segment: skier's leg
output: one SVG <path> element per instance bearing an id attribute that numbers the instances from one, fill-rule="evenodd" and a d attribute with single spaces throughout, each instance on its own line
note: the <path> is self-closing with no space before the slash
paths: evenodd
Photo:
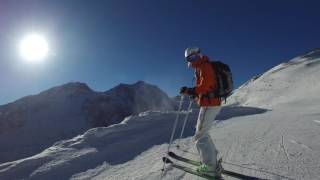
<path id="1" fill-rule="evenodd" d="M 215 170 L 217 163 L 217 151 L 215 146 L 209 134 L 209 131 L 216 116 L 219 112 L 220 111 L 220 107 L 201 107 L 200 110 L 198 119 L 197 124 L 195 138 L 196 142 L 196 146 L 199 153 L 201 162 L 209 166 L 207 167 L 211 167 L 213 171 Z"/>
<path id="2" fill-rule="evenodd" d="M 198 140 L 197 139 L 196 146 L 200 156 L 201 162 L 211 168 L 213 168 L 209 170 L 214 170 L 216 169 L 217 161 L 217 151 L 215 146 L 212 141 L 211 137 L 208 134 L 203 136 Z"/>

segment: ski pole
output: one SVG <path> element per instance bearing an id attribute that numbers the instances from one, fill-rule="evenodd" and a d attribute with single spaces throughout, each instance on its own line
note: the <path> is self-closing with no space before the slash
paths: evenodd
<path id="1" fill-rule="evenodd" d="M 178 122 L 179 117 L 182 106 L 183 101 L 184 97 L 185 96 L 179 96 L 181 97 L 178 109 L 178 114 L 177 112 L 176 118 L 174 122 L 173 128 L 171 134 L 170 140 L 169 143 L 165 157 L 167 158 L 167 155 L 170 150 L 170 148 L 172 144 L 174 136 Z M 164 162 L 161 175 L 160 178 L 161 179 L 165 170 L 165 162 Z"/>
<path id="2" fill-rule="evenodd" d="M 168 153 L 172 144 L 174 136 L 177 126 L 180 114 L 181 109 L 182 107 L 184 96 L 181 96 L 180 105 L 179 103 L 178 113 L 177 113 L 173 128 L 171 135 L 170 142 L 169 140 L 169 145 L 167 149 L 167 153 Z"/>
<path id="3" fill-rule="evenodd" d="M 185 117 L 181 132 L 179 139 L 183 139 L 182 138 L 185 128 L 188 118 L 188 116 L 189 116 L 193 101 L 189 96 L 189 105 L 187 111 L 187 113 Z M 178 143 L 176 147 L 179 149 L 180 147 Z"/>

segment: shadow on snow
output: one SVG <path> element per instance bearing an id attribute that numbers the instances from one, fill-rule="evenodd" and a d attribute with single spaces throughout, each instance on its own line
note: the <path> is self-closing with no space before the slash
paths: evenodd
<path id="1" fill-rule="evenodd" d="M 266 112 L 271 110 L 254 107 L 242 106 L 226 106 L 222 108 L 220 113 L 217 117 L 216 119 L 219 120 L 227 120 L 235 117 L 246 116 L 252 115 L 265 113 Z"/>

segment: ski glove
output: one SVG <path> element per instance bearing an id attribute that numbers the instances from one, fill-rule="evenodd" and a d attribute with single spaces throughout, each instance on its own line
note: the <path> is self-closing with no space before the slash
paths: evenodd
<path id="1" fill-rule="evenodd" d="M 181 87 L 180 90 L 180 94 L 186 94 L 192 96 L 196 96 L 195 92 L 195 88 L 190 88 L 183 86 L 185 87 Z"/>

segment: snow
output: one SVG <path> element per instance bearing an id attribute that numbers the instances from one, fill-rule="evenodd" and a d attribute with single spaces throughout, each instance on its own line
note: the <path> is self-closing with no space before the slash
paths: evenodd
<path id="1" fill-rule="evenodd" d="M 320 74 L 320 63 L 319 50 L 316 50 L 282 64 L 249 81 L 238 89 L 228 100 L 228 104 L 224 106 L 213 127 L 210 132 L 219 151 L 219 157 L 223 157 L 223 165 L 225 169 L 248 175 L 269 179 L 303 179 L 314 180 L 319 179 L 320 173 L 320 100 L 318 94 L 320 86 L 316 79 Z M 57 142 L 52 146 L 40 153 L 30 157 L 10 162 L 0 164 L 0 179 L 60 179 L 85 180 L 89 179 L 100 180 L 104 179 L 113 180 L 118 179 L 153 180 L 159 180 L 163 164 L 161 160 L 167 149 L 173 123 L 178 111 L 146 111 L 142 113 L 130 116 L 120 123 L 106 127 L 93 128 L 71 139 Z M 197 107 L 193 106 L 183 139 L 175 139 L 171 150 L 183 156 L 197 160 L 198 156 L 192 139 L 198 111 Z M 191 180 L 200 178 L 169 167 L 168 166 L 162 180 Z M 188 111 L 182 111 L 181 114 L 176 137 L 180 134 L 182 121 Z M 236 179 L 225 176 L 226 180 Z M 183 108 L 187 106 L 188 102 L 185 102 Z M 180 149 L 175 148 L 178 143 Z"/>
<path id="2" fill-rule="evenodd" d="M 315 50 L 303 56 L 297 57 L 286 63 L 283 63 L 273 68 L 261 75 L 252 79 L 236 90 L 229 100 L 229 104 L 236 104 L 260 107 L 271 107 L 275 105 L 291 103 L 304 101 L 305 102 L 312 103 L 313 101 L 318 102 L 320 101 L 320 96 L 318 96 L 318 92 L 320 92 L 320 87 L 317 79 L 320 77 L 320 50 Z"/>
<path id="3" fill-rule="evenodd" d="M 111 170 L 115 167 L 120 166 L 125 163 L 134 160 L 136 156 L 143 156 L 144 152 L 151 148 L 155 148 L 161 145 L 162 149 L 158 151 L 157 158 L 152 161 L 161 166 L 159 159 L 167 146 L 163 144 L 169 139 L 172 124 L 170 122 L 175 118 L 176 112 L 146 112 L 139 115 L 129 117 L 122 123 L 108 127 L 91 129 L 84 134 L 76 137 L 72 139 L 58 142 L 53 146 L 47 149 L 41 153 L 32 157 L 12 162 L 6 163 L 0 165 L 0 179 L 21 179 L 27 177 L 31 179 L 68 179 L 72 176 L 79 178 L 78 172 L 83 176 L 88 177 L 88 173 L 92 174 L 96 174 L 96 170 L 88 170 L 92 168 L 98 168 L 98 172 L 102 168 Z M 191 136 L 195 122 L 188 125 L 186 135 Z M 110 179 L 119 175 L 116 171 L 115 174 L 111 174 Z M 140 164 L 142 167 L 146 165 Z M 86 174 L 83 171 L 88 171 Z M 14 171 L 14 177 L 12 173 Z"/>
<path id="4" fill-rule="evenodd" d="M 174 107 L 173 101 L 161 90 L 154 86 L 141 81 L 131 85 L 122 84 L 106 92 L 96 92 L 90 89 L 86 84 L 77 82 L 69 83 L 49 89 L 36 95 L 25 97 L 14 102 L 0 107 L 0 144 L 6 144 L 6 146 L 0 146 L 0 162 L 4 162 L 11 161 L 31 156 L 39 153 L 50 146 L 57 141 L 71 138 L 77 135 L 82 134 L 91 128 L 101 126 L 107 126 L 121 122 L 126 116 L 149 110 L 172 110 Z"/>
<path id="5" fill-rule="evenodd" d="M 161 159 L 165 152 L 176 112 L 145 112 L 138 115 L 129 117 L 120 124 L 104 128 L 94 128 L 72 139 L 58 142 L 50 148 L 35 156 L 17 161 L 6 163 L 0 165 L 0 179 L 20 179 L 28 177 L 28 179 L 158 179 L 161 173 L 162 164 Z M 247 112 L 243 106 L 239 109 L 248 113 L 236 115 L 239 107 L 225 107 L 220 117 L 221 121 L 213 128 L 211 133 L 224 161 L 259 170 L 263 170 L 294 179 L 315 179 L 319 174 L 319 152 L 320 146 L 319 135 L 319 126 L 315 126 L 313 120 L 320 117 L 316 110 L 294 113 L 290 111 L 298 112 L 296 107 L 285 107 L 270 111 L 254 111 L 249 107 Z M 181 150 L 177 150 L 173 145 L 174 152 L 194 159 L 198 158 L 191 137 L 194 131 L 194 127 L 197 114 L 197 109 L 191 114 L 184 139 L 180 141 L 176 140 L 175 143 L 179 143 Z M 276 176 L 224 163 L 225 168 L 246 174 L 274 180 Z M 169 168 L 163 179 L 195 179 L 193 175 L 185 174 L 181 171 Z M 233 116 L 229 116 L 226 112 L 233 112 Z M 285 119 L 282 115 L 287 114 Z M 181 127 L 181 120 L 179 126 Z"/>

